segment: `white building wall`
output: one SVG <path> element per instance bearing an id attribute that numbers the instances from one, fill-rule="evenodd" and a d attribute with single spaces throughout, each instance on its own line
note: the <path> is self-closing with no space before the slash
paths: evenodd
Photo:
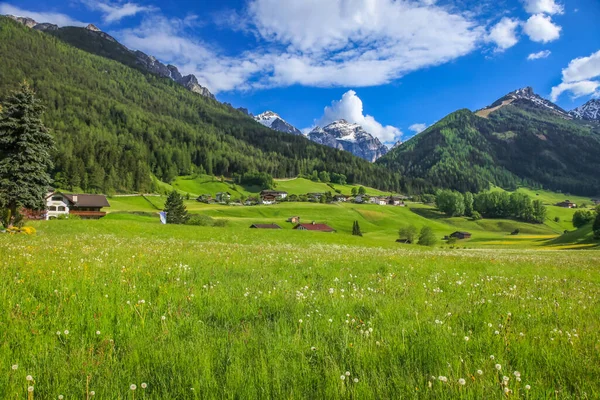
<path id="1" fill-rule="evenodd" d="M 46 198 L 46 210 L 47 208 L 46 216 L 46 220 L 56 218 L 61 215 L 69 215 L 69 202 L 64 196 L 60 195 L 54 195 Z"/>

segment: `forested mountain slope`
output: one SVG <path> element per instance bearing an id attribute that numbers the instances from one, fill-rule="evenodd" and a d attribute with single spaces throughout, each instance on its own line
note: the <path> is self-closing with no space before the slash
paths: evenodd
<path id="1" fill-rule="evenodd" d="M 151 189 L 151 173 L 168 182 L 175 176 L 201 171 L 217 175 L 228 175 L 250 171 L 267 172 L 276 177 L 292 177 L 302 173 L 310 173 L 314 169 L 345 174 L 350 182 L 357 182 L 387 190 L 397 190 L 402 183 L 399 175 L 347 153 L 313 143 L 303 137 L 279 133 L 262 126 L 243 113 L 223 104 L 188 91 L 171 80 L 137 70 L 118 62 L 82 51 L 63 42 L 54 36 L 28 28 L 8 18 L 0 17 L 0 100 L 4 98 L 24 80 L 30 82 L 47 108 L 44 121 L 56 137 L 55 170 L 52 174 L 62 186 L 72 186 L 91 191 L 145 191 Z"/>
<path id="2" fill-rule="evenodd" d="M 465 191 L 479 191 L 488 187 L 490 183 L 506 188 L 513 188 L 521 184 L 584 195 L 597 195 L 600 191 L 600 125 L 594 122 L 570 120 L 563 116 L 537 97 L 533 99 L 517 98 L 502 106 L 488 109 L 489 113 L 480 113 L 481 117 L 468 110 L 460 110 L 451 114 L 415 137 L 392 150 L 377 162 L 412 178 L 424 179 L 437 187 L 445 187 Z"/>

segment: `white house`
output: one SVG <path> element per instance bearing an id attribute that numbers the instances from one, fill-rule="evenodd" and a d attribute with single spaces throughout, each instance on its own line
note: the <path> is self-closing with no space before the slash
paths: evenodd
<path id="1" fill-rule="evenodd" d="M 57 192 L 47 194 L 46 201 L 46 207 L 45 220 L 57 218 L 63 215 L 67 215 L 71 214 L 76 215 L 83 219 L 98 219 L 105 216 L 107 213 L 100 210 L 104 207 L 111 207 L 104 195 L 78 194 L 65 194 Z"/>

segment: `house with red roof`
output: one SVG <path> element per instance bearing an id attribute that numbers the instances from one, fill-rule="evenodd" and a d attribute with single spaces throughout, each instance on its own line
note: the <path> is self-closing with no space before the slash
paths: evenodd
<path id="1" fill-rule="evenodd" d="M 295 226 L 293 229 L 300 230 L 312 231 L 329 232 L 335 232 L 335 230 L 329 226 L 325 224 L 317 223 L 313 221 L 312 223 L 301 223 Z"/>

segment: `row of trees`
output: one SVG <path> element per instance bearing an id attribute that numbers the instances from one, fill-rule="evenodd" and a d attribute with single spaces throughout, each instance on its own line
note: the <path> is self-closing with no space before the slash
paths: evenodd
<path id="1" fill-rule="evenodd" d="M 497 191 L 480 193 L 474 196 L 471 192 L 461 193 L 450 190 L 439 190 L 436 195 L 435 202 L 438 209 L 447 215 L 452 217 L 457 216 L 465 216 L 472 217 L 476 219 L 483 217 L 490 218 L 512 218 L 523 221 L 533 223 L 544 223 L 547 212 L 545 205 L 539 200 L 532 201 L 530 197 L 523 193 L 515 192 L 511 194 Z"/>
<path id="2" fill-rule="evenodd" d="M 592 227 L 593 232 L 596 239 L 600 239 L 600 205 L 598 205 L 595 210 L 578 210 L 574 213 L 573 218 L 573 224 L 575 228 L 581 228 L 593 222 Z"/>
<path id="3" fill-rule="evenodd" d="M 413 225 L 406 225 L 399 229 L 399 241 L 404 242 L 410 244 L 416 243 L 423 246 L 433 246 L 437 244 L 438 240 L 432 228 L 428 226 L 422 227 L 420 231 Z"/>

